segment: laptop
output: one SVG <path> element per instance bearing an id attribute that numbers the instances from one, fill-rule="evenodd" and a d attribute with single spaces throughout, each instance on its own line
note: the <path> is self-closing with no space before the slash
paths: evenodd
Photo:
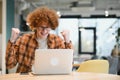
<path id="1" fill-rule="evenodd" d="M 33 74 L 70 74 L 72 71 L 73 54 L 73 49 L 37 49 L 35 52 L 35 61 L 33 67 Z"/>

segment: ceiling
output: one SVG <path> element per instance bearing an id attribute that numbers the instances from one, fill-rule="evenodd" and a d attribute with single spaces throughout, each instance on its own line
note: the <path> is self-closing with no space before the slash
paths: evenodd
<path id="1" fill-rule="evenodd" d="M 19 7 L 23 9 L 19 9 L 25 12 L 25 10 L 28 12 L 32 10 L 37 7 L 42 6 L 44 5 L 54 9 L 58 11 L 60 11 L 61 15 L 80 15 L 84 17 L 92 15 L 103 15 L 105 14 L 105 10 L 108 10 L 109 11 L 109 15 L 113 15 L 120 16 L 120 0 L 15 0 L 16 2 L 17 9 Z"/>

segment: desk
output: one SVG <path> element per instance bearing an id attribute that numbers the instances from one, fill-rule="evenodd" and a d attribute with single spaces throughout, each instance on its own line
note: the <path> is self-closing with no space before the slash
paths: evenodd
<path id="1" fill-rule="evenodd" d="M 0 80 L 120 80 L 120 76 L 116 75 L 108 74 L 94 73 L 79 72 L 72 72 L 71 74 L 67 75 L 34 75 L 30 74 L 26 75 L 16 74 L 10 74 L 0 75 Z"/>

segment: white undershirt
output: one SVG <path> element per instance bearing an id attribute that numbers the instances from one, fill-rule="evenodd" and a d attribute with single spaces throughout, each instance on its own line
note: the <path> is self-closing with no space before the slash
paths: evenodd
<path id="1" fill-rule="evenodd" d="M 37 39 L 39 47 L 39 49 L 47 49 L 48 48 L 47 43 L 47 39 Z"/>

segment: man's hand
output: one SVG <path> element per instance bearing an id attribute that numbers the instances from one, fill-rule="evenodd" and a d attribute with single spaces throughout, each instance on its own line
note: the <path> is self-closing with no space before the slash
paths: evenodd
<path id="1" fill-rule="evenodd" d="M 69 43 L 70 41 L 70 32 L 67 30 L 63 30 L 61 33 L 66 43 Z"/>
<path id="2" fill-rule="evenodd" d="M 10 40 L 13 44 L 15 42 L 19 35 L 20 31 L 18 28 L 12 28 L 12 31 Z"/>

